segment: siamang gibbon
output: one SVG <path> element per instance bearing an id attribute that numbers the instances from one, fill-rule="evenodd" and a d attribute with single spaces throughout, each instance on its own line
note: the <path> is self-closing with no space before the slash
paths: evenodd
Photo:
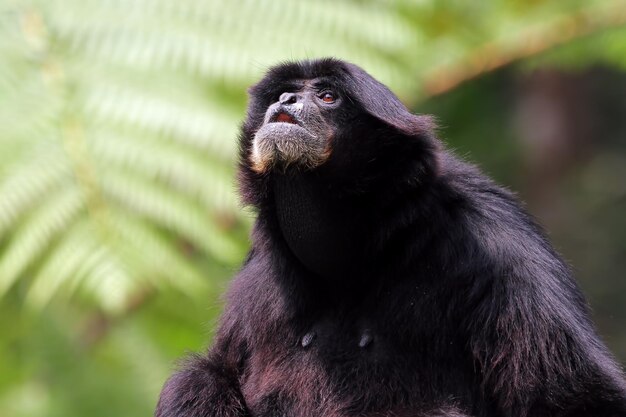
<path id="1" fill-rule="evenodd" d="M 217 334 L 207 354 L 190 356 L 164 385 L 155 416 L 161 417 L 436 417 L 626 417 L 626 385 L 624 374 L 595 331 L 586 302 L 567 265 L 551 246 L 544 233 L 510 192 L 498 185 L 473 166 L 450 153 L 437 138 L 432 117 L 412 114 L 387 87 L 353 64 L 330 58 L 281 64 L 269 70 L 262 81 L 250 88 L 249 106 L 240 137 L 239 186 L 243 202 L 258 213 L 251 236 L 252 248 L 230 288 Z"/>

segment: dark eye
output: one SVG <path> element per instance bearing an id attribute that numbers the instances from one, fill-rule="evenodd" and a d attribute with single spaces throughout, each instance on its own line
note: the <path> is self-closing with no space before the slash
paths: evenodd
<path id="1" fill-rule="evenodd" d="M 336 99 L 334 93 L 329 91 L 324 91 L 326 92 L 321 93 L 319 97 L 320 97 L 323 102 L 328 103 L 334 103 Z"/>

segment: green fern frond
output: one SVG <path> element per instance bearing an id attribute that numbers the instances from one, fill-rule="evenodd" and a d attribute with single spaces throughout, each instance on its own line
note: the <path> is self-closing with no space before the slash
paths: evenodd
<path id="1" fill-rule="evenodd" d="M 111 295 L 111 297 L 106 296 L 102 304 L 114 309 L 121 308 L 119 291 L 128 285 L 129 277 L 121 272 L 116 260 L 107 257 L 107 248 L 98 239 L 98 234 L 94 229 L 94 225 L 84 218 L 67 230 L 44 259 L 42 265 L 34 275 L 27 297 L 28 304 L 35 307 L 42 307 L 58 294 L 68 299 L 84 283 L 81 279 L 90 271 L 99 272 L 108 271 L 119 280 L 119 286 Z"/>
<path id="2" fill-rule="evenodd" d="M 127 135 L 121 131 L 115 132 L 108 132 L 102 131 L 94 136 L 89 145 L 92 152 L 101 170 L 131 169 L 145 177 L 165 184 L 173 189 L 184 193 L 190 197 L 200 199 L 207 208 L 229 211 L 235 211 L 237 207 L 237 199 L 232 182 L 232 171 L 229 166 L 203 155 L 196 150 L 177 142 L 160 139 L 148 139 L 143 137 Z"/>
<path id="3" fill-rule="evenodd" d="M 247 243 L 240 229 L 251 222 L 238 208 L 234 180 L 237 130 L 245 111 L 245 87 L 256 81 L 267 67 L 279 61 L 335 55 L 361 65 L 404 98 L 413 100 L 421 93 L 442 91 L 467 79 L 528 54 L 525 36 L 530 28 L 540 34 L 565 22 L 590 23 L 582 32 L 617 26 L 626 9 L 626 0 L 596 2 L 592 5 L 579 1 L 535 2 L 529 7 L 497 1 L 478 4 L 404 1 L 334 1 L 282 2 L 263 0 L 208 1 L 204 0 L 15 0 L 1 6 L 0 18 L 0 296 L 14 288 L 27 292 L 27 304 L 40 309 L 56 297 L 78 296 L 110 311 L 119 311 L 137 290 L 174 288 L 192 295 L 215 280 L 206 264 L 232 266 L 242 258 Z M 604 57 L 623 64 L 624 36 L 605 41 Z"/>
<path id="4" fill-rule="evenodd" d="M 24 271 L 27 267 L 35 263 L 38 258 L 43 255 L 45 251 L 52 243 L 56 237 L 68 227 L 84 207 L 81 193 L 76 188 L 66 187 L 46 201 L 44 205 L 40 205 L 33 214 L 27 217 L 14 231 L 15 236 L 12 243 L 0 258 L 0 296 L 2 296 L 13 283 Z"/>
<path id="5" fill-rule="evenodd" d="M 194 103 L 190 105 L 173 101 L 157 95 L 150 95 L 129 90 L 101 88 L 90 93 L 86 99 L 85 112 L 96 121 L 105 121 L 109 123 L 126 125 L 140 128 L 149 133 L 162 134 L 176 137 L 178 141 L 185 142 L 225 159 L 231 159 L 236 146 L 236 126 L 233 122 L 234 117 L 203 103 Z"/>
<path id="6" fill-rule="evenodd" d="M 142 274 L 139 279 L 145 281 L 147 285 L 152 285 L 162 289 L 169 287 L 177 288 L 183 292 L 190 291 L 198 292 L 213 284 L 204 277 L 198 269 L 193 267 L 189 260 L 181 252 L 172 250 L 172 243 L 151 224 L 144 220 L 119 213 L 112 221 L 119 237 L 125 244 L 123 250 L 125 259 L 131 259 L 138 263 L 137 268 Z"/>
<path id="7" fill-rule="evenodd" d="M 125 210 L 129 210 L 187 238 L 196 246 L 210 254 L 216 259 L 226 263 L 232 263 L 241 258 L 243 254 L 241 245 L 236 242 L 232 236 L 219 228 L 216 224 L 208 221 L 209 213 L 181 195 L 172 198 L 171 191 L 155 182 L 134 176 L 132 172 L 119 172 L 109 171 L 103 174 L 102 184 L 104 191 L 109 198 L 122 206 Z"/>
<path id="8" fill-rule="evenodd" d="M 13 161 L 7 162 L 8 168 L 3 171 L 3 180 L 0 184 L 0 236 L 6 235 L 7 231 L 16 225 L 25 213 L 42 202 L 47 193 L 59 187 L 70 176 L 70 169 L 64 154 L 58 145 L 43 142 L 37 147 L 28 158 L 24 158 L 17 163 Z"/>

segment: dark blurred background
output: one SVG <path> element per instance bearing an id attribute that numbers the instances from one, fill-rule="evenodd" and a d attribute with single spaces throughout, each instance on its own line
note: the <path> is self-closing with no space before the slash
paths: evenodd
<path id="1" fill-rule="evenodd" d="M 221 310 L 220 297 L 245 254 L 254 213 L 239 207 L 234 180 L 236 135 L 246 107 L 246 90 L 268 67 L 282 60 L 334 56 L 355 62 L 390 87 L 414 112 L 435 114 L 446 145 L 519 194 L 570 264 L 588 297 L 600 332 L 622 363 L 626 362 L 626 147 L 626 1 L 537 0 L 468 2 L 459 0 L 342 1 L 76 0 L 0 0 L 0 417 L 151 416 L 162 384 L 181 355 L 206 348 Z"/>

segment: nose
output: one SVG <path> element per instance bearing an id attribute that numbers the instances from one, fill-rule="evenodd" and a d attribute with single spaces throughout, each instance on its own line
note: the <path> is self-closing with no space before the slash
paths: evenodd
<path id="1" fill-rule="evenodd" d="M 297 102 L 298 101 L 298 97 L 296 93 L 295 93 L 286 92 L 281 94 L 279 98 L 279 102 L 282 104 L 293 104 Z"/>

